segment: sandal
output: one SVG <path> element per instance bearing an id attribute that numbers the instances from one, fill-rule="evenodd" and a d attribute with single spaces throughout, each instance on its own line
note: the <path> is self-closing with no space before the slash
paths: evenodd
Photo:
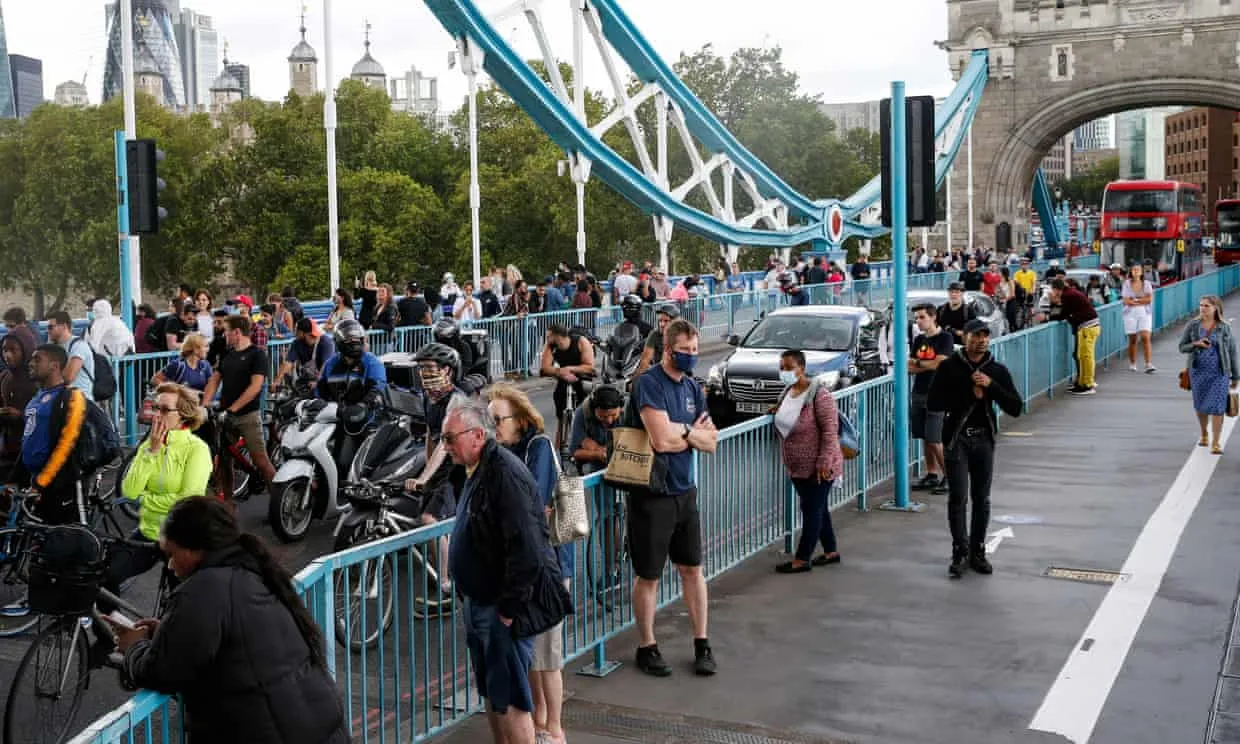
<path id="1" fill-rule="evenodd" d="M 1223 454 L 1223 449 L 1220 444 L 1215 443 L 1211 449 L 1211 454 L 1215 455 L 1219 455 Z"/>
<path id="2" fill-rule="evenodd" d="M 1205 447 L 1209 445 L 1209 440 L 1208 435 L 1202 435 L 1198 442 L 1198 446 Z"/>

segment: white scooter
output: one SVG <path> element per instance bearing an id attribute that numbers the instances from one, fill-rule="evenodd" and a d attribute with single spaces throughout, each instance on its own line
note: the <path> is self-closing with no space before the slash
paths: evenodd
<path id="1" fill-rule="evenodd" d="M 312 398 L 296 404 L 296 423 L 286 428 L 282 444 L 282 461 L 271 484 L 268 517 L 274 533 L 285 543 L 302 540 L 314 518 L 333 518 L 339 513 L 342 505 L 337 498 L 340 477 L 350 465 L 354 448 L 337 441 L 339 435 L 348 437 L 341 430 L 338 404 Z M 349 462 L 337 462 L 347 457 Z"/>

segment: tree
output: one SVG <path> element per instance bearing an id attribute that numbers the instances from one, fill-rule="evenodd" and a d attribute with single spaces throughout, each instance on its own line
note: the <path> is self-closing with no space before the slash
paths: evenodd
<path id="1" fill-rule="evenodd" d="M 1075 175 L 1070 179 L 1055 183 L 1052 189 L 1052 194 L 1057 190 L 1062 193 L 1062 198 L 1074 203 L 1079 203 L 1097 208 L 1101 207 L 1103 195 L 1108 183 L 1119 180 L 1119 157 L 1109 157 L 1101 160 L 1087 172 Z"/>

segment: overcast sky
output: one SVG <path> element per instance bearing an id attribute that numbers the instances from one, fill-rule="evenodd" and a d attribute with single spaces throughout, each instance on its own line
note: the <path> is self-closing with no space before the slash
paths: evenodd
<path id="1" fill-rule="evenodd" d="M 932 44 L 946 37 L 947 9 L 942 0 L 868 0 L 862 3 L 820 0 L 621 0 L 624 9 L 663 57 L 672 63 L 682 51 L 692 51 L 709 42 L 722 54 L 743 46 L 781 45 L 786 65 L 800 75 L 803 90 L 832 103 L 885 97 L 892 79 L 905 79 L 910 94 L 944 95 L 952 88 L 944 54 Z M 465 94 L 464 76 L 446 66 L 453 42 L 420 0 L 351 0 L 333 5 L 335 76 L 344 78 L 361 55 L 365 21 L 372 22 L 372 53 L 390 75 L 402 73 L 412 66 L 440 79 L 440 99 L 445 108 L 456 108 Z M 32 0 L 1 0 L 9 52 L 43 59 L 45 96 L 50 98 L 58 82 L 85 77 L 92 104 L 100 99 L 105 36 L 102 0 L 71 0 L 66 4 Z M 252 94 L 271 101 L 281 99 L 289 87 L 286 57 L 296 41 L 301 0 L 182 0 L 182 5 L 214 18 L 215 27 L 229 44 L 229 59 L 251 65 Z M 558 56 L 571 59 L 569 0 L 544 0 L 544 12 Z M 308 38 L 319 54 L 320 86 L 323 82 L 324 33 L 321 1 L 308 3 Z M 520 51 L 532 57 L 532 36 L 527 23 L 508 22 L 502 30 Z M 596 58 L 585 58 L 591 87 L 603 87 Z M 478 0 L 483 10 L 508 5 L 511 0 Z"/>

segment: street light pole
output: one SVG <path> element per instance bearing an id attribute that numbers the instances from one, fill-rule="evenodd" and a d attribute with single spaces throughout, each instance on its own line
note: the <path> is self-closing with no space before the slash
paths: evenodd
<path id="1" fill-rule="evenodd" d="M 130 235 L 127 214 L 122 221 L 118 211 L 118 233 L 121 282 L 121 308 L 123 321 L 130 329 L 134 328 L 134 313 L 135 297 L 140 298 L 141 293 L 140 241 L 138 236 Z M 119 0 L 119 15 L 122 62 L 124 123 L 125 129 L 123 140 L 127 141 L 136 139 L 136 115 L 133 28 L 133 9 L 132 0 Z M 121 154 L 117 158 L 118 171 L 125 166 L 123 141 L 115 144 Z M 118 184 L 125 178 L 125 174 L 118 172 Z"/>
<path id="2" fill-rule="evenodd" d="M 468 79 L 468 108 L 470 180 L 471 238 L 473 279 L 475 290 L 480 288 L 481 269 L 480 246 L 480 195 L 478 153 L 477 87 L 477 76 L 481 69 L 483 52 L 479 49 L 465 36 L 458 38 L 458 47 L 461 56 L 462 68 Z"/>
<path id="3" fill-rule="evenodd" d="M 331 0 L 324 0 L 324 64 L 326 80 L 324 110 L 324 124 L 326 137 L 327 157 L 329 240 L 329 266 L 330 284 L 329 291 L 334 292 L 340 285 L 337 168 L 336 128 L 337 124 L 332 46 Z"/>

